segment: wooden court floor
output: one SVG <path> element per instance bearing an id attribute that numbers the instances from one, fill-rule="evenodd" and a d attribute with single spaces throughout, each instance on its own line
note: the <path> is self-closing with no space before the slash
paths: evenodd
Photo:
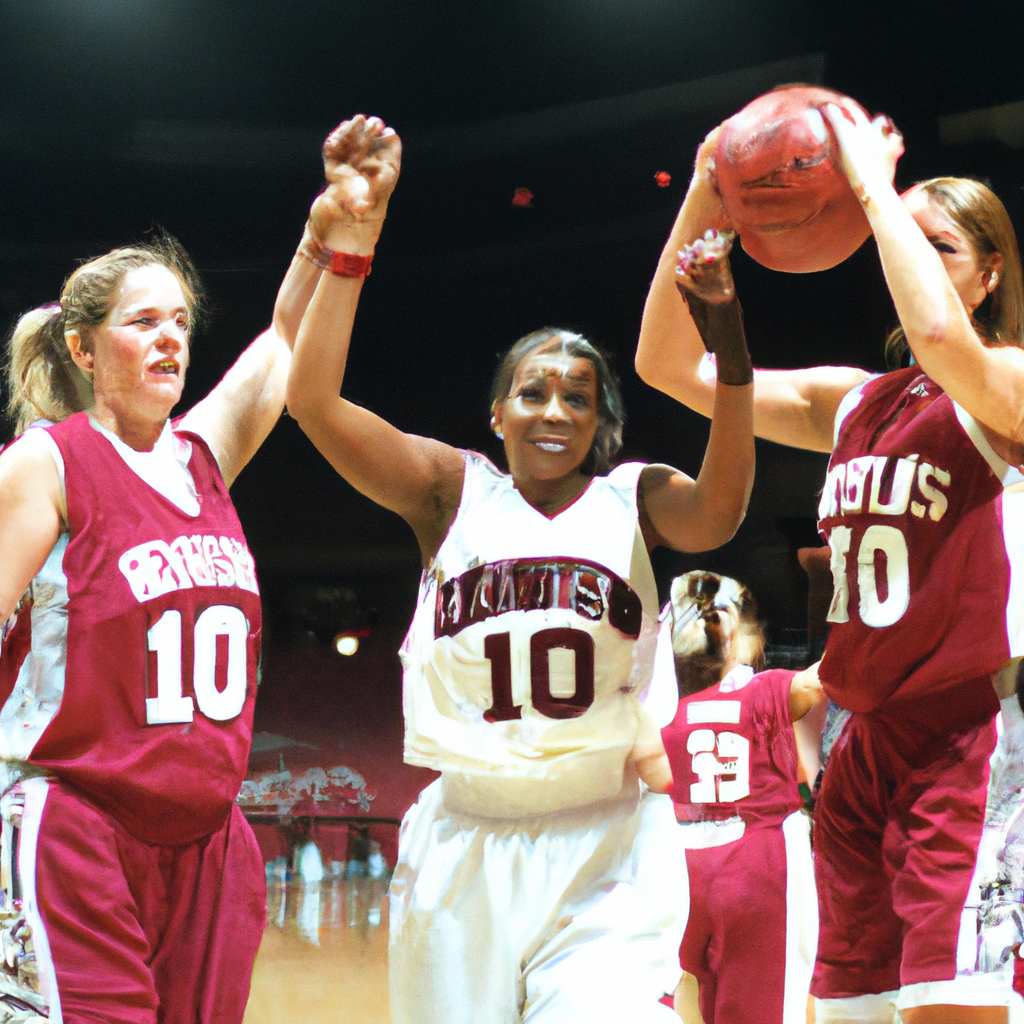
<path id="1" fill-rule="evenodd" d="M 273 883 L 268 886 L 268 923 L 257 958 L 244 1024 L 275 1024 L 299 1020 L 309 1024 L 390 1024 L 387 990 L 387 902 L 385 881 L 366 878 L 327 879 L 316 885 Z"/>

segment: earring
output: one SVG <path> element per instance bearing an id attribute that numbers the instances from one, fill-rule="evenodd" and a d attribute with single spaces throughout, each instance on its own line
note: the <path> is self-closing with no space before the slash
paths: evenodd
<path id="1" fill-rule="evenodd" d="M 495 432 L 495 436 L 500 440 L 503 440 L 503 433 L 499 430 L 495 429 L 494 434 Z"/>

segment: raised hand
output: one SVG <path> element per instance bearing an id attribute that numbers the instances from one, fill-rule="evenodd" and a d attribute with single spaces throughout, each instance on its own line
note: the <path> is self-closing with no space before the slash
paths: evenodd
<path id="1" fill-rule="evenodd" d="M 724 209 L 715 176 L 715 161 L 714 154 L 721 126 L 717 126 L 709 133 L 698 148 L 694 169 L 683 205 L 687 213 L 688 222 L 693 225 L 699 224 L 702 230 L 711 229 L 722 231 L 730 227 L 730 223 Z"/>
<path id="2" fill-rule="evenodd" d="M 752 381 L 752 369 L 747 349 L 742 313 L 736 294 L 728 258 L 736 232 L 708 229 L 702 237 L 683 247 L 678 254 L 680 261 L 676 271 L 676 283 L 707 350 L 715 356 L 719 381 L 727 384 L 744 385 Z"/>
<path id="3" fill-rule="evenodd" d="M 721 232 L 712 228 L 678 252 L 679 260 L 676 279 L 678 287 L 684 292 L 698 297 L 708 303 L 720 305 L 730 302 L 736 295 L 728 258 L 736 233 L 728 229 Z"/>
<path id="4" fill-rule="evenodd" d="M 843 104 L 827 103 L 820 109 L 832 133 L 840 158 L 840 168 L 862 203 L 868 203 L 873 189 L 891 184 L 894 178 L 897 161 L 904 151 L 903 137 L 886 115 L 880 115 L 870 120 L 856 103 L 848 102 Z"/>
<path id="5" fill-rule="evenodd" d="M 401 143 L 396 133 L 378 118 L 358 115 L 342 123 L 328 135 L 323 148 L 326 188 L 316 199 L 311 208 L 309 226 L 315 240 L 331 248 L 338 248 L 338 235 L 347 242 L 353 230 L 377 235 L 386 215 L 387 203 L 398 179 L 401 157 Z"/>

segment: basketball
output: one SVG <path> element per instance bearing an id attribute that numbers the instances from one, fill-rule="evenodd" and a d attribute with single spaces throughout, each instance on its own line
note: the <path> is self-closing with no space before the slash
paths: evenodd
<path id="1" fill-rule="evenodd" d="M 809 86 L 789 86 L 762 95 L 723 123 L 714 151 L 715 176 L 726 212 L 738 233 L 744 250 L 756 261 L 773 270 L 804 274 L 829 269 L 851 256 L 871 233 L 867 218 L 839 166 L 839 157 L 819 106 L 844 99 L 841 94 L 825 88 Z"/>

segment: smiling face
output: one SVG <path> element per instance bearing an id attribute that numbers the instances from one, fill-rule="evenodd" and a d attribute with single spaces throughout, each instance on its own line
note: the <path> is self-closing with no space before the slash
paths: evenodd
<path id="1" fill-rule="evenodd" d="M 76 332 L 69 332 L 68 340 L 75 362 L 92 376 L 97 412 L 110 408 L 117 413 L 162 422 L 181 397 L 189 356 L 189 309 L 179 278 L 163 264 L 151 264 L 130 270 L 124 276 L 106 320 L 83 337 Z"/>
<path id="2" fill-rule="evenodd" d="M 562 352 L 561 338 L 556 338 L 529 353 L 516 367 L 508 395 L 493 406 L 494 429 L 503 434 L 509 467 L 515 482 L 552 481 L 576 473 L 588 455 L 598 427 L 598 384 L 595 366 L 591 360 Z"/>
<path id="3" fill-rule="evenodd" d="M 933 201 L 922 188 L 913 188 L 903 196 L 904 204 L 937 252 L 955 289 L 968 313 L 973 313 L 987 296 L 997 287 L 1003 264 L 1002 257 L 996 252 L 984 258 L 979 254 L 968 234 Z"/>

